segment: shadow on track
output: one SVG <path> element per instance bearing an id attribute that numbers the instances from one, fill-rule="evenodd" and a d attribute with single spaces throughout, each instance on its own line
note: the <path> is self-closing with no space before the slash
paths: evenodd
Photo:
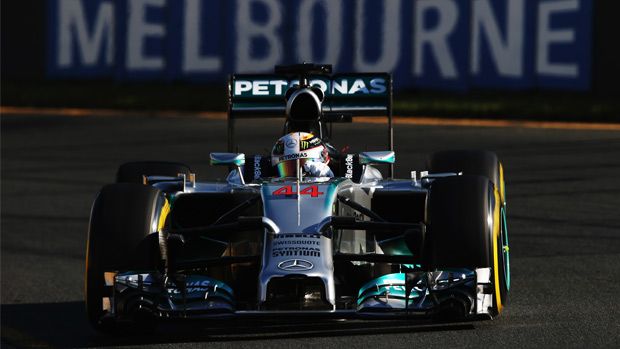
<path id="1" fill-rule="evenodd" d="M 86 319 L 84 302 L 67 302 L 61 303 L 23 304 L 2 305 L 2 343 L 17 347 L 95 347 L 173 343 L 257 341 L 299 338 L 327 337 L 424 332 L 470 330 L 476 329 L 472 323 L 437 324 L 424 320 L 365 321 L 361 320 L 335 321 L 296 321 L 295 323 L 270 321 L 252 322 L 245 320 L 237 320 L 217 323 L 201 322 L 191 322 L 159 325 L 156 331 L 137 333 L 106 335 L 95 332 L 89 325 Z"/>

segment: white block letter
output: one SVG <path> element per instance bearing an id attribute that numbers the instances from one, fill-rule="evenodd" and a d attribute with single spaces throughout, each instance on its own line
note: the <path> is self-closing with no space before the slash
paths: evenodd
<path id="1" fill-rule="evenodd" d="M 235 95 L 240 95 L 244 92 L 247 92 L 252 90 L 252 83 L 249 81 L 235 81 L 235 87 L 234 92 L 235 90 Z"/>
<path id="2" fill-rule="evenodd" d="M 238 0 L 236 18 L 237 37 L 236 60 L 236 71 L 241 72 L 256 72 L 272 70 L 275 65 L 281 61 L 283 48 L 281 40 L 277 35 L 276 31 L 282 21 L 283 14 L 278 1 L 274 0 Z M 260 58 L 253 57 L 251 53 L 252 38 L 260 37 L 266 40 L 268 44 L 268 53 L 266 57 Z M 268 20 L 264 23 L 258 22 L 254 22 L 251 15 L 252 2 L 267 8 Z"/>
<path id="3" fill-rule="evenodd" d="M 490 4 L 490 0 L 474 0 L 472 10 L 472 28 L 473 30 L 471 42 L 471 70 L 472 74 L 477 75 L 480 70 L 480 58 L 481 38 L 483 34 L 485 35 L 497 70 L 501 76 L 514 77 L 521 77 L 523 73 L 523 66 L 524 20 L 525 4 L 524 0 L 508 0 L 506 7 L 506 17 L 505 39 L 503 39 L 496 19 Z"/>
<path id="4" fill-rule="evenodd" d="M 458 78 L 458 74 L 447 40 L 449 35 L 454 31 L 458 18 L 458 13 L 456 4 L 451 0 L 417 0 L 415 4 L 414 63 L 414 73 L 417 77 L 423 74 L 423 49 L 427 45 L 431 48 L 439 68 L 442 77 L 448 79 L 454 79 Z M 425 12 L 430 10 L 437 11 L 439 16 L 438 24 L 435 28 L 427 29 L 424 23 Z"/>
<path id="5" fill-rule="evenodd" d="M 576 63 L 551 63 L 549 55 L 549 46 L 555 43 L 573 43 L 575 39 L 575 29 L 553 30 L 550 27 L 551 16 L 558 13 L 578 11 L 579 5 L 578 0 L 563 0 L 561 1 L 548 1 L 539 3 L 538 16 L 536 63 L 537 73 L 545 75 L 551 75 L 563 77 L 574 77 L 578 76 L 578 68 Z"/>
<path id="6" fill-rule="evenodd" d="M 360 71 L 392 71 L 397 65 L 400 52 L 400 34 L 401 0 L 387 0 L 381 3 L 384 6 L 381 33 L 382 31 L 381 48 L 381 53 L 376 62 L 369 62 L 364 59 L 364 51 L 363 47 L 365 40 L 363 21 L 364 15 L 364 3 L 359 1 L 356 7 L 354 31 L 355 35 L 354 69 Z M 372 30 L 375 28 L 367 28 L 367 30 Z"/>
<path id="7" fill-rule="evenodd" d="M 182 70 L 186 73 L 219 71 L 222 65 L 220 57 L 200 56 L 201 30 L 201 26 L 202 0 L 185 0 L 184 13 L 183 51 Z"/>
<path id="8" fill-rule="evenodd" d="M 156 24 L 146 22 L 145 18 L 147 7 L 165 7 L 165 0 L 130 0 L 128 3 L 127 46 L 126 50 L 127 54 L 126 59 L 126 65 L 128 70 L 158 70 L 164 68 L 164 61 L 163 57 L 147 57 L 144 53 L 145 39 L 148 37 L 164 37 L 166 31 L 164 25 L 160 23 Z"/>
<path id="9" fill-rule="evenodd" d="M 319 63 L 329 63 L 336 64 L 340 58 L 342 35 L 342 5 L 341 1 L 322 0 L 307 0 L 301 2 L 298 16 L 297 27 L 297 40 L 296 45 L 298 60 L 303 61 Z M 319 38 L 315 38 L 311 37 L 312 31 L 312 17 L 314 6 L 321 5 L 326 13 L 325 22 L 324 35 Z M 324 42 L 325 48 L 325 55 L 322 57 L 316 57 L 312 49 L 313 43 L 317 41 Z"/>
<path id="10" fill-rule="evenodd" d="M 102 2 L 99 6 L 96 17 L 93 32 L 89 33 L 85 13 L 80 0 L 60 0 L 58 3 L 59 25 L 58 31 L 59 39 L 57 51 L 57 64 L 61 67 L 67 67 L 73 64 L 72 50 L 73 46 L 73 40 L 77 38 L 78 52 L 80 52 L 81 62 L 86 66 L 96 65 L 102 48 L 105 46 L 106 51 L 105 64 L 109 66 L 114 63 L 114 10 L 113 3 L 109 2 Z"/>

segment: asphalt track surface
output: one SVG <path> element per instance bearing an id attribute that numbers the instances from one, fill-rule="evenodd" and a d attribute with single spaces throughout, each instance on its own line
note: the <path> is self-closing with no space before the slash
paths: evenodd
<path id="1" fill-rule="evenodd" d="M 397 321 L 312 321 L 301 323 L 241 323 L 211 327 L 187 325 L 160 328 L 156 333 L 106 337 L 91 330 L 86 320 L 83 299 L 84 252 L 90 206 L 99 188 L 113 180 L 117 166 L 123 162 L 137 160 L 165 160 L 187 162 L 196 171 L 199 180 L 224 176 L 223 169 L 208 166 L 209 151 L 224 151 L 226 142 L 225 121 L 185 117 L 68 117 L 4 114 L 1 119 L 1 293 L 1 325 L 2 347 L 68 347 L 149 346 L 182 348 L 197 347 L 348 347 L 381 348 L 404 347 L 620 347 L 620 135 L 618 131 L 396 125 L 397 176 L 406 177 L 411 169 L 424 169 L 425 156 L 434 151 L 448 149 L 488 149 L 498 152 L 506 171 L 512 279 L 510 304 L 499 318 L 492 321 L 449 324 Z M 335 127 L 336 145 L 351 144 L 353 149 L 379 150 L 386 136 L 379 124 L 354 123 Z M 267 151 L 275 141 L 283 124 L 279 121 L 252 121 L 239 128 L 240 150 L 249 153 Z"/>

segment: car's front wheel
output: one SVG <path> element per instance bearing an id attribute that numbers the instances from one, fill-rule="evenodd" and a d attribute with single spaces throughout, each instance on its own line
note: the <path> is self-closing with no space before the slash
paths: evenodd
<path id="1" fill-rule="evenodd" d="M 462 268 L 472 269 L 481 268 L 491 268 L 491 281 L 493 285 L 493 305 L 490 311 L 494 316 L 500 313 L 506 300 L 508 292 L 507 278 L 509 277 L 508 261 L 504 252 L 507 247 L 507 235 L 505 231 L 505 223 L 499 191 L 487 177 L 468 175 L 437 178 L 431 185 L 428 199 L 427 236 L 427 245 L 425 249 L 425 263 L 429 270 L 446 270 Z"/>
<path id="2" fill-rule="evenodd" d="M 87 314 L 90 322 L 96 329 L 105 330 L 105 325 L 101 320 L 111 308 L 112 284 L 114 272 L 121 270 L 150 270 L 155 269 L 160 260 L 157 235 L 155 232 L 162 226 L 167 210 L 167 203 L 161 192 L 155 188 L 138 184 L 123 183 L 104 186 L 96 198 L 92 207 L 88 235 L 86 256 L 85 296 Z"/>

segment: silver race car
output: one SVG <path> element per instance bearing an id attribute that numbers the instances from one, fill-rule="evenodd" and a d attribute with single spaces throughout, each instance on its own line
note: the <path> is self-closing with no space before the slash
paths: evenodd
<path id="1" fill-rule="evenodd" d="M 425 171 L 412 171 L 409 179 L 393 179 L 392 76 L 384 73 L 332 74 L 330 65 L 303 64 L 276 67 L 274 74 L 232 76 L 229 82 L 228 153 L 210 153 L 210 164 L 229 167 L 227 181 L 197 182 L 188 165 L 165 162 L 135 162 L 123 164 L 118 170 L 116 183 L 104 186 L 93 203 L 89 227 L 86 266 L 86 302 L 89 319 L 94 327 L 103 330 L 123 324 L 153 325 L 160 320 L 189 319 L 222 319 L 242 317 L 307 317 L 384 319 L 420 316 L 446 320 L 490 319 L 499 315 L 507 300 L 510 282 L 505 190 L 502 166 L 494 153 L 483 151 L 447 151 L 431 154 Z M 350 122 L 353 116 L 387 116 L 387 150 L 356 153 L 338 152 L 331 144 L 330 123 Z M 283 135 L 270 154 L 248 155 L 235 152 L 235 122 L 246 117 L 279 117 L 285 120 Z"/>

